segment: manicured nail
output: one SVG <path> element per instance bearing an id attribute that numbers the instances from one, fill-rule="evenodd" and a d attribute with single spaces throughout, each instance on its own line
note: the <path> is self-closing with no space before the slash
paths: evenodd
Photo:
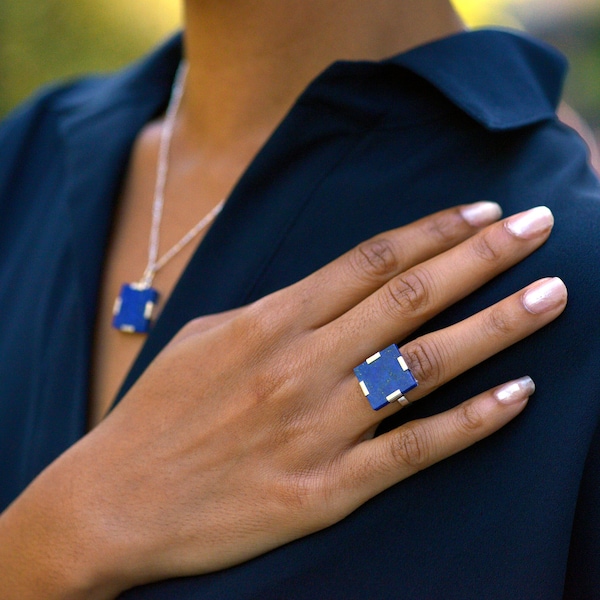
<path id="1" fill-rule="evenodd" d="M 534 393 L 535 389 L 535 385 L 533 381 L 529 376 L 526 376 L 505 384 L 495 390 L 494 395 L 497 401 L 504 404 L 516 404 L 524 401 Z"/>
<path id="2" fill-rule="evenodd" d="M 559 278 L 555 277 L 542 280 L 530 286 L 523 296 L 523 304 L 530 313 L 536 314 L 540 314 L 556 307 L 564 303 L 567 297 L 567 290 L 563 281 Z"/>
<path id="3" fill-rule="evenodd" d="M 551 229 L 554 223 L 554 218 L 550 209 L 544 206 L 540 206 L 522 213 L 515 215 L 506 221 L 505 226 L 510 233 L 517 237 L 525 239 L 532 239 Z"/>
<path id="4" fill-rule="evenodd" d="M 486 201 L 481 201 L 463 207 L 460 211 L 462 216 L 466 222 L 475 227 L 480 227 L 488 225 L 498 220 L 502 215 L 502 209 L 498 203 Z"/>

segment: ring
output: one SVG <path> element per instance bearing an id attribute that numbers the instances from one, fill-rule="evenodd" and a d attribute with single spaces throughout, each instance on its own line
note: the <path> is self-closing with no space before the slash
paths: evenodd
<path id="1" fill-rule="evenodd" d="M 403 395 L 417 386 L 417 382 L 405 361 L 396 344 L 393 344 L 368 358 L 361 364 L 353 369 L 362 391 L 374 410 L 378 410 L 397 400 L 403 407 L 411 403 Z"/>

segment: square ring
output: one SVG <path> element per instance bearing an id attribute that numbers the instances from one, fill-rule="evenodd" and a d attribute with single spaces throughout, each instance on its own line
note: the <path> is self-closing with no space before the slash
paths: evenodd
<path id="1" fill-rule="evenodd" d="M 418 384 L 396 344 L 392 344 L 368 358 L 353 370 L 359 382 L 360 388 L 374 410 L 378 410 L 397 400 L 402 406 L 406 406 L 409 402 L 404 396 L 405 393 L 415 388 Z"/>

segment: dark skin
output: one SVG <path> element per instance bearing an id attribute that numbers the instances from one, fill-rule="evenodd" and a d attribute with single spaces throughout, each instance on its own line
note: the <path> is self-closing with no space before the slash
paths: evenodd
<path id="1" fill-rule="evenodd" d="M 177 120 L 169 165 L 164 216 L 161 225 L 161 253 L 178 241 L 187 230 L 223 198 L 227 197 L 244 170 L 308 83 L 320 72 L 337 59 L 380 59 L 408 48 L 462 30 L 463 24 L 448 3 L 438 1 L 403 2 L 380 0 L 367 4 L 358 0 L 347 1 L 263 0 L 254 3 L 243 0 L 189 0 L 184 3 L 185 21 L 185 50 L 189 68 L 185 93 Z M 97 327 L 90 409 L 90 427 L 96 425 L 106 413 L 143 342 L 142 336 L 125 336 L 110 327 L 112 306 L 122 282 L 139 280 L 146 264 L 161 119 L 144 128 L 137 139 L 120 201 L 120 209 L 108 254 Z M 195 248 L 194 243 L 185 249 L 158 273 L 154 283 L 161 295 L 161 309 Z"/>
<path id="2" fill-rule="evenodd" d="M 122 195 L 121 211 L 109 251 L 97 339 L 90 433 L 46 469 L 0 517 L 0 573 L 5 598 L 109 598 L 134 585 L 180 575 L 199 574 L 230 566 L 338 521 L 377 493 L 493 433 L 521 412 L 534 388 L 526 373 L 514 373 L 515 380 L 483 393 L 442 414 L 409 423 L 373 439 L 378 422 L 401 408 L 397 403 L 374 413 L 360 390 L 351 369 L 377 350 L 403 338 L 440 311 L 536 250 L 549 237 L 554 219 L 545 208 L 501 220 L 498 207 L 490 203 L 455 207 L 372 239 L 302 281 L 244 308 L 191 321 L 167 346 L 108 417 L 101 419 L 142 341 L 108 329 L 115 282 L 135 279 L 143 272 L 156 159 L 157 123 L 140 133 Z M 336 58 L 380 58 L 457 30 L 461 25 L 447 2 L 345 2 L 344 23 L 333 20 L 339 1 L 187 1 L 186 48 L 191 73 L 174 140 L 162 234 L 166 249 L 227 193 L 303 87 L 319 71 Z M 566 288 L 558 279 L 541 280 L 459 324 L 407 343 L 401 348 L 420 384 L 408 397 L 419 401 L 442 384 L 554 320 L 566 306 Z M 167 298 L 193 248 L 189 248 L 160 273 L 156 286 Z M 126 252 L 125 239 L 138 234 L 139 253 Z M 219 36 L 226 25 L 231 35 Z"/>

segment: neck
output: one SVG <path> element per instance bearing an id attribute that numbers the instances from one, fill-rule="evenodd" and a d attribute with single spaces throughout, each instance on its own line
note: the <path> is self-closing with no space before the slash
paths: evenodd
<path id="1" fill-rule="evenodd" d="M 378 60 L 459 31 L 465 28 L 448 0 L 291 0 L 185 0 L 185 53 L 190 66 L 185 97 L 182 106 L 182 118 L 188 132 L 219 147 L 225 147 L 234 140 L 266 137 L 278 123 L 308 83 L 325 68 L 336 60 Z"/>

